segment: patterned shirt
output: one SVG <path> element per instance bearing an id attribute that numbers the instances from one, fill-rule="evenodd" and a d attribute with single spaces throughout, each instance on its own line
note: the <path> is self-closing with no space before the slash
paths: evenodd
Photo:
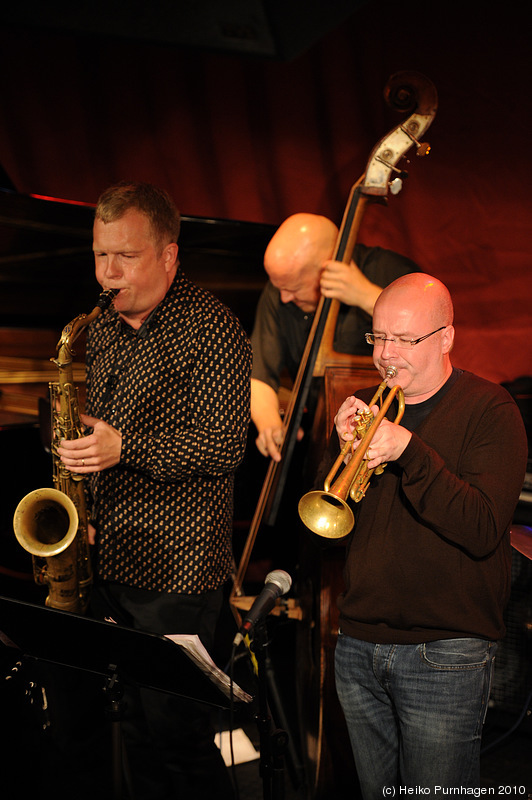
<path id="1" fill-rule="evenodd" d="M 97 571 L 100 578 L 155 591 L 198 594 L 218 588 L 229 576 L 232 565 L 231 544 L 234 472 L 244 455 L 249 417 L 250 344 L 237 318 L 211 294 L 193 284 L 179 270 L 168 294 L 138 331 L 124 323 L 113 308 L 97 319 L 87 330 L 87 413 L 107 422 L 123 433 L 120 464 L 91 476 L 89 504 L 99 534 Z"/>

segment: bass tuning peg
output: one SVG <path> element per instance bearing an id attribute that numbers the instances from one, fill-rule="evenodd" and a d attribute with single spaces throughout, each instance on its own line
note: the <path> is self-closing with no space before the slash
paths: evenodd
<path id="1" fill-rule="evenodd" d="M 403 132 L 413 141 L 416 146 L 416 155 L 419 157 L 423 157 L 429 154 L 431 147 L 430 143 L 424 142 L 419 142 L 415 136 L 405 126 L 401 125 L 400 127 Z"/>

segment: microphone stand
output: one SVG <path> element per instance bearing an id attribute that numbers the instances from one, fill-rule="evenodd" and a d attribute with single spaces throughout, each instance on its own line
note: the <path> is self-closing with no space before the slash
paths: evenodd
<path id="1" fill-rule="evenodd" d="M 285 780 L 284 757 L 288 744 L 289 738 L 287 732 L 280 728 L 273 729 L 268 702 L 268 666 L 269 662 L 268 647 L 268 639 L 265 619 L 255 626 L 253 639 L 251 645 L 257 661 L 258 693 L 259 710 L 256 719 L 259 732 L 260 754 L 259 768 L 263 784 L 263 800 L 284 800 L 284 784 Z"/>

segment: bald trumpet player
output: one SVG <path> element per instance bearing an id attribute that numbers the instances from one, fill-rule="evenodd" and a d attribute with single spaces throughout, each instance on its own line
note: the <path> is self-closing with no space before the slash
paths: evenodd
<path id="1" fill-rule="evenodd" d="M 398 425 L 393 407 L 374 435 L 366 455 L 369 469 L 387 463 L 382 475 L 373 475 L 364 498 L 353 506 L 357 520 L 346 542 L 345 586 L 339 598 L 340 628 L 336 651 L 336 686 L 347 724 L 363 796 L 368 800 L 415 787 L 478 787 L 480 779 L 480 745 L 497 642 L 505 636 L 503 613 L 509 595 L 511 558 L 509 530 L 525 474 L 527 448 L 524 426 L 516 404 L 504 388 L 453 366 L 450 355 L 454 339 L 453 306 L 449 290 L 437 279 L 421 272 L 400 277 L 382 291 L 374 307 L 372 331 L 365 336 L 382 377 L 390 365 L 398 370 L 388 386 L 401 385 L 406 408 Z M 338 410 L 329 454 L 331 465 L 345 439 L 353 439 L 353 420 L 358 410 L 366 410 L 375 390 L 370 388 L 348 398 Z"/>

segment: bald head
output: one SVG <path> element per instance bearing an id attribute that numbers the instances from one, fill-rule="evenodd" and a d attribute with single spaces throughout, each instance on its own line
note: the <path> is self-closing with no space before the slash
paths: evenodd
<path id="1" fill-rule="evenodd" d="M 285 278 L 288 274 L 293 275 L 303 272 L 313 272 L 317 279 L 324 261 L 332 257 L 338 233 L 336 225 L 328 218 L 318 215 L 306 213 L 298 213 L 287 218 L 280 226 L 272 238 L 265 252 L 264 265 L 270 279 L 274 282 L 280 277 Z"/>
<path id="2" fill-rule="evenodd" d="M 411 273 L 400 277 L 387 286 L 382 292 L 375 305 L 374 316 L 378 315 L 379 309 L 392 304 L 398 308 L 402 307 L 410 313 L 418 312 L 426 314 L 431 323 L 438 326 L 447 326 L 452 325 L 454 316 L 452 299 L 448 289 L 441 281 L 434 277 L 424 273 Z"/>
<path id="3" fill-rule="evenodd" d="M 279 290 L 282 303 L 292 302 L 307 314 L 316 311 L 320 297 L 320 273 L 325 261 L 332 257 L 334 250 L 338 232 L 336 225 L 325 217 L 307 213 L 298 213 L 287 218 L 278 229 L 272 238 L 265 252 L 264 265 L 273 286 Z"/>
<path id="4" fill-rule="evenodd" d="M 374 333 L 383 338 L 374 345 L 373 361 L 383 376 L 388 366 L 394 366 L 399 371 L 393 380 L 403 388 L 406 403 L 419 403 L 434 395 L 444 384 L 452 372 L 450 353 L 454 342 L 453 307 L 449 291 L 443 283 L 432 276 L 422 273 L 410 273 L 395 280 L 382 291 L 374 307 L 373 322 Z M 410 346 L 412 340 L 415 344 Z"/>

